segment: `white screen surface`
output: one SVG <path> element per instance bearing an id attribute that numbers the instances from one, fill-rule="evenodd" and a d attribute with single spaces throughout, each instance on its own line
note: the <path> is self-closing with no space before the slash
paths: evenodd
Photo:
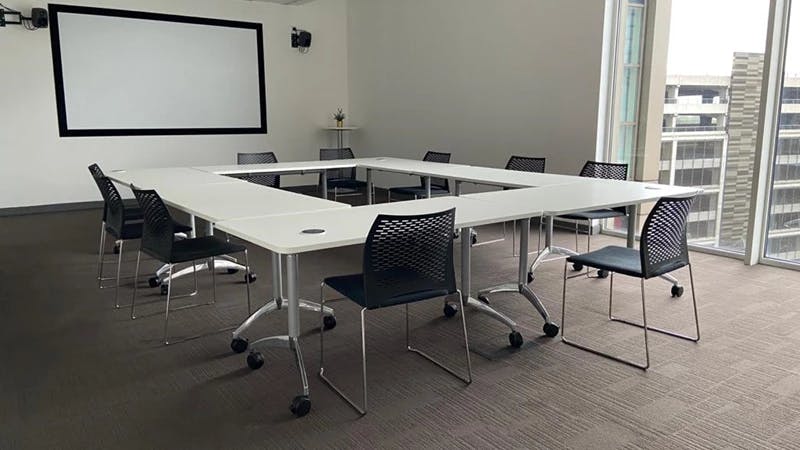
<path id="1" fill-rule="evenodd" d="M 260 44 L 260 28 L 247 28 L 61 11 L 56 13 L 63 95 L 60 116 L 62 132 L 96 130 L 102 131 L 116 130 L 115 134 L 149 134 L 156 130 L 162 130 L 157 134 L 182 134 L 181 130 L 216 132 L 266 132 L 265 109 L 262 104 L 263 72 Z"/>

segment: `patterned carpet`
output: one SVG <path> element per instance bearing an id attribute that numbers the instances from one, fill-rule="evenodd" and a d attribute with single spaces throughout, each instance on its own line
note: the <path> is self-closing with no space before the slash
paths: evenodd
<path id="1" fill-rule="evenodd" d="M 131 322 L 127 311 L 112 308 L 113 290 L 98 290 L 94 282 L 99 210 L 0 219 L 0 346 L 0 448 L 584 448 L 799 448 L 800 440 L 800 273 L 761 266 L 747 267 L 737 260 L 692 253 L 699 297 L 702 339 L 699 345 L 651 333 L 651 369 L 646 373 L 564 345 L 560 340 L 541 336 L 542 321 L 521 296 L 499 295 L 491 303 L 519 321 L 526 342 L 520 350 L 507 349 L 507 330 L 487 317 L 467 311 L 475 382 L 468 386 L 404 349 L 403 308 L 373 312 L 367 326 L 370 413 L 361 419 L 316 377 L 319 356 L 315 314 L 302 314 L 302 345 L 311 383 L 312 413 L 294 420 L 287 405 L 301 389 L 291 354 L 281 349 L 264 349 L 265 366 L 252 372 L 241 355 L 231 354 L 228 333 L 216 333 L 184 343 L 163 347 L 163 300 L 156 291 L 143 286 L 141 317 Z M 580 278 L 570 281 L 569 335 L 633 358 L 643 357 L 641 330 L 605 321 L 608 281 Z M 174 312 L 170 328 L 175 339 L 239 323 L 246 313 L 242 274 L 219 276 L 218 304 Z M 352 303 L 337 303 L 338 327 L 326 335 L 327 372 L 353 394 L 359 395 L 358 309 Z M 460 369 L 464 365 L 459 320 L 443 319 L 440 300 L 411 306 L 415 343 Z M 316 300 L 321 277 L 358 271 L 361 256 L 359 247 L 301 256 L 301 295 Z M 477 288 L 512 280 L 517 271 L 510 240 L 473 249 L 473 286 Z M 670 299 L 669 285 L 653 279 L 647 283 L 650 323 L 692 332 L 690 298 Z M 557 322 L 561 322 L 561 261 L 544 264 L 533 285 Z M 640 316 L 638 281 L 619 276 L 615 281 L 615 314 L 636 319 Z M 268 254 L 251 246 L 258 281 L 253 285 L 255 303 L 261 305 L 271 292 Z M 284 311 L 261 320 L 248 335 L 251 339 L 285 331 Z M 200 301 L 210 298 L 210 275 L 202 273 Z M 483 240 L 499 234 L 497 227 L 479 230 Z M 132 272 L 134 252 L 127 254 L 124 272 Z M 573 236 L 560 232 L 557 241 L 570 246 Z M 620 240 L 601 236 L 593 241 L 598 246 Z M 120 293 L 126 304 L 132 292 L 129 282 Z M 175 285 L 177 291 L 191 289 L 189 278 Z M 688 272 L 678 274 L 688 289 Z M 197 299 L 175 301 L 178 306 Z"/>

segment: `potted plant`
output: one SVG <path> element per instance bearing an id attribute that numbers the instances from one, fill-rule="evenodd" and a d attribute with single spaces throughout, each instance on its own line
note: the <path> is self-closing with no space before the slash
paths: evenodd
<path id="1" fill-rule="evenodd" d="M 336 112 L 333 114 L 333 118 L 334 118 L 336 122 L 336 126 L 340 128 L 343 127 L 343 122 L 346 117 L 345 113 L 344 113 L 342 108 L 338 108 Z"/>

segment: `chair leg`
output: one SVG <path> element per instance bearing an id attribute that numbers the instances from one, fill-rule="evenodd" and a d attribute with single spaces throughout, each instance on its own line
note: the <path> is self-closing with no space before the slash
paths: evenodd
<path id="1" fill-rule="evenodd" d="M 164 341 L 165 345 L 169 345 L 168 334 L 168 324 L 170 308 L 170 302 L 172 286 L 173 283 L 169 283 L 167 286 L 167 294 L 166 303 L 165 318 L 164 337 Z M 168 271 L 168 275 L 171 279 L 171 277 L 173 270 L 174 265 L 170 263 Z"/>
<path id="2" fill-rule="evenodd" d="M 410 345 L 409 326 L 408 322 L 409 318 L 408 311 L 408 304 L 406 304 L 406 340 L 407 350 L 415 353 L 423 357 L 441 368 L 450 374 L 469 385 L 472 381 L 471 362 L 469 353 L 469 349 L 467 332 L 465 314 L 461 313 L 463 331 L 465 340 L 467 371 L 467 377 L 463 377 L 453 370 L 421 350 L 415 348 Z M 456 291 L 458 292 L 461 311 L 464 311 L 463 299 L 460 291 Z"/>
<path id="3" fill-rule="evenodd" d="M 122 262 L 123 250 L 124 240 L 117 240 L 116 242 L 119 247 L 118 259 L 116 271 L 115 297 L 114 300 L 115 308 L 119 309 L 119 301 L 118 301 L 120 282 L 120 278 Z"/>
<path id="4" fill-rule="evenodd" d="M 104 257 L 105 235 L 106 235 L 105 226 L 105 221 L 101 222 L 100 239 L 98 251 L 98 276 L 97 274 L 98 282 L 98 287 L 102 287 L 102 278 Z"/>
<path id="5" fill-rule="evenodd" d="M 562 302 L 561 341 L 566 344 L 597 355 L 634 367 L 644 370 L 648 369 L 650 364 L 649 351 L 648 331 L 646 313 L 646 305 L 644 285 L 644 279 L 641 280 L 642 307 L 644 327 L 645 363 L 643 364 L 615 356 L 568 340 L 566 336 L 566 323 L 565 319 L 566 313 L 566 298 L 567 274 L 567 264 L 565 260 L 563 275 Z"/>
<path id="6" fill-rule="evenodd" d="M 641 328 L 647 327 L 647 330 L 657 332 L 666 335 L 694 342 L 698 342 L 700 338 L 699 322 L 695 295 L 694 294 L 694 284 L 691 263 L 689 266 L 690 278 L 690 282 L 692 289 L 692 294 L 693 310 L 696 334 L 693 336 L 676 332 L 671 330 L 647 325 L 612 316 L 610 308 L 609 309 L 609 319 L 614 321 Z"/>
<path id="7" fill-rule="evenodd" d="M 137 253 L 137 257 L 133 281 L 134 285 L 132 298 L 131 303 L 131 312 L 130 310 L 132 320 L 136 318 L 135 313 L 135 302 L 137 294 L 138 288 L 138 278 L 140 266 L 141 256 L 141 249 Z"/>
<path id="8" fill-rule="evenodd" d="M 247 300 L 247 304 L 248 316 L 252 315 L 251 308 L 250 282 L 250 275 L 249 258 L 247 249 L 244 250 L 245 262 L 245 273 Z"/>
<path id="9" fill-rule="evenodd" d="M 210 262 L 210 269 L 212 276 L 212 297 L 210 303 L 209 301 L 209 305 L 214 304 L 216 301 L 216 284 L 215 261 L 215 257 L 211 257 Z"/>
<path id="10" fill-rule="evenodd" d="M 366 368 L 365 320 L 366 307 L 361 309 L 361 337 L 362 359 L 363 408 L 357 404 L 351 399 L 325 375 L 324 360 L 324 335 L 325 331 L 324 320 L 324 308 L 326 301 L 324 297 L 324 290 L 325 284 L 323 281 L 320 285 L 320 317 L 319 321 L 320 327 L 320 365 L 319 376 L 322 381 L 362 416 L 366 414 L 367 410 L 367 391 Z"/>

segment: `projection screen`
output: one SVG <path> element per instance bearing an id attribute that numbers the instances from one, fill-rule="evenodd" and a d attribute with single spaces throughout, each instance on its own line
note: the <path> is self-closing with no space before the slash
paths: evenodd
<path id="1" fill-rule="evenodd" d="M 254 23 L 99 8 L 49 4 L 50 30 L 60 136 L 176 135 L 181 134 L 246 134 L 267 132 L 263 39 L 262 24 Z"/>

